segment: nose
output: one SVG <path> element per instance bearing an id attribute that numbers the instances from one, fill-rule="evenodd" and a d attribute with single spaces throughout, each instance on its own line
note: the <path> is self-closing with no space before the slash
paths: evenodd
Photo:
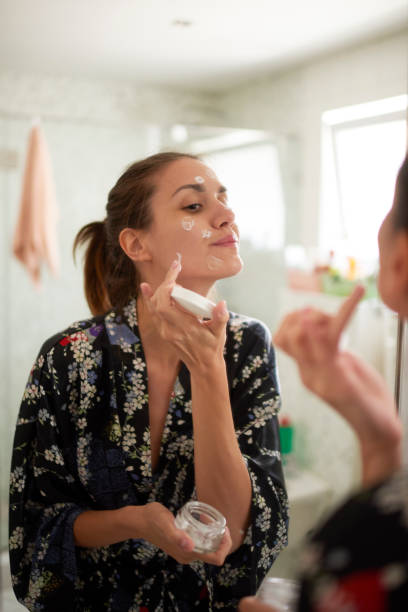
<path id="1" fill-rule="evenodd" d="M 228 226 L 233 224 L 235 220 L 235 215 L 232 209 L 227 205 L 222 202 L 215 196 L 215 202 L 213 218 L 213 223 L 214 227 L 219 228 Z"/>

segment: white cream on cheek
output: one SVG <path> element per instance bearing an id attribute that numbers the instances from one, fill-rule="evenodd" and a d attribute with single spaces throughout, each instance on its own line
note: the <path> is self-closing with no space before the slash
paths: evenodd
<path id="1" fill-rule="evenodd" d="M 192 217 L 185 217 L 183 218 L 181 224 L 184 230 L 186 231 L 190 231 L 193 229 L 194 225 L 194 219 L 190 218 Z"/>
<path id="2" fill-rule="evenodd" d="M 205 229 L 204 228 L 201 232 L 202 238 L 207 239 L 211 237 L 212 235 L 212 234 L 211 230 Z"/>

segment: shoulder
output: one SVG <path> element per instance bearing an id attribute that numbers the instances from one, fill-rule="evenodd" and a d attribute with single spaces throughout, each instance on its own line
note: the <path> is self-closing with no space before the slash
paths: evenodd
<path id="1" fill-rule="evenodd" d="M 71 353 L 73 348 L 82 346 L 83 349 L 90 350 L 96 342 L 98 338 L 106 332 L 105 316 L 99 316 L 77 321 L 73 323 L 66 328 L 58 332 L 46 340 L 43 344 L 40 350 L 36 361 L 40 363 L 48 359 L 50 355 L 63 360 Z"/>
<path id="2" fill-rule="evenodd" d="M 386 546 L 386 539 L 397 533 L 399 538 L 404 532 L 404 547 L 407 543 L 408 533 L 408 469 L 403 469 L 377 485 L 363 490 L 353 495 L 334 512 L 314 535 L 312 541 L 318 542 L 329 548 L 341 543 L 352 542 L 363 540 L 367 543 L 376 532 L 377 534 L 376 547 L 378 543 L 378 538 L 384 538 L 383 546 Z M 381 534 L 377 533 L 380 529 Z"/>
<path id="3" fill-rule="evenodd" d="M 305 602 L 311 598 L 318 602 L 323 599 L 328 606 L 345 597 L 354 609 L 362 610 L 363 594 L 378 593 L 380 587 L 384 610 L 399 610 L 406 609 L 408 532 L 408 473 L 406 469 L 395 474 L 382 483 L 354 494 L 350 499 L 341 505 L 315 534 L 304 550 L 301 561 L 303 582 L 301 600 Z M 333 609 L 339 609 L 334 605 Z"/>
<path id="4" fill-rule="evenodd" d="M 240 314 L 230 312 L 230 317 L 227 326 L 227 338 L 225 348 L 225 359 L 227 363 L 232 369 L 231 376 L 236 376 L 236 368 L 241 369 L 250 363 L 250 370 L 266 368 L 271 371 L 275 371 L 275 357 L 274 350 L 271 343 L 271 335 L 267 326 L 262 322 L 256 319 Z"/>
<path id="5" fill-rule="evenodd" d="M 227 326 L 227 335 L 234 337 L 244 343 L 257 344 L 267 346 L 271 346 L 271 334 L 269 328 L 260 320 L 246 316 L 246 315 L 231 312 Z"/>

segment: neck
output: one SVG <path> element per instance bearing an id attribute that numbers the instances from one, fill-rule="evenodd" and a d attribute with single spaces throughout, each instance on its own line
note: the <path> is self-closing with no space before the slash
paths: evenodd
<path id="1" fill-rule="evenodd" d="M 214 281 L 204 280 L 185 278 L 181 274 L 178 280 L 177 278 L 177 283 L 185 288 L 195 292 L 205 297 L 207 297 L 214 285 Z"/>

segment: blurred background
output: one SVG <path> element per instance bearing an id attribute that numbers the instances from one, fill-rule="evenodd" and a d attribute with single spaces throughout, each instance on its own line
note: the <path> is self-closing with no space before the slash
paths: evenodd
<path id="1" fill-rule="evenodd" d="M 377 300 L 375 281 L 378 259 L 376 236 L 381 221 L 391 205 L 395 178 L 406 149 L 408 50 L 408 10 L 406 0 L 225 0 L 35 0 L 2 0 L 0 4 L 0 170 L 1 292 L 0 419 L 2 606 L 6 612 L 21 609 L 12 596 L 7 563 L 7 493 L 11 446 L 19 404 L 32 363 L 44 340 L 74 321 L 90 315 L 82 291 L 82 269 L 72 260 L 72 243 L 77 230 L 89 221 L 104 218 L 107 193 L 129 163 L 157 151 L 173 149 L 198 153 L 211 164 L 230 193 L 230 200 L 240 227 L 245 268 L 239 277 L 219 283 L 218 291 L 227 301 L 230 309 L 264 320 L 273 331 L 284 312 L 308 304 L 334 311 L 358 279 L 367 286 L 367 298 L 361 304 L 345 339 L 348 347 L 367 358 L 394 385 L 397 321 Z M 295 367 L 284 355 L 277 354 L 283 399 L 285 466 L 292 509 L 289 546 L 271 571 L 272 575 L 293 577 L 300 541 L 320 517 L 359 482 L 359 458 L 354 436 L 342 421 L 302 388 Z M 28 138 L 33 123 L 40 123 L 49 150 L 58 208 L 59 277 L 53 277 L 44 266 L 40 288 L 35 288 L 23 266 L 12 255 L 12 240 L 18 216 Z"/>

